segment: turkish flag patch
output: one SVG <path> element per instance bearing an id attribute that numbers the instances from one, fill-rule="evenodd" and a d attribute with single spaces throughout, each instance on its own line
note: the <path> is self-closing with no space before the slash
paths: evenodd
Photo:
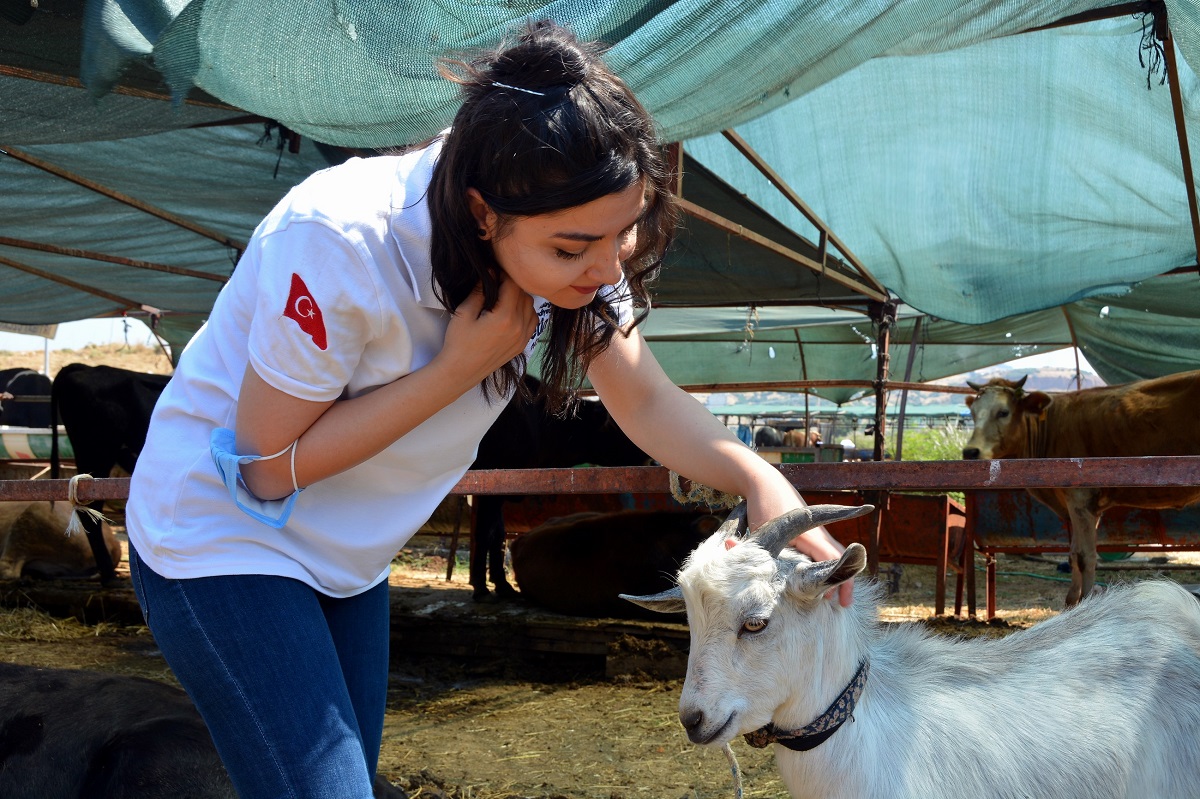
<path id="1" fill-rule="evenodd" d="M 297 322 L 303 332 L 307 333 L 319 349 L 323 350 L 327 349 L 327 338 L 321 310 L 304 282 L 297 273 L 292 273 L 290 292 L 284 312 L 285 316 Z"/>

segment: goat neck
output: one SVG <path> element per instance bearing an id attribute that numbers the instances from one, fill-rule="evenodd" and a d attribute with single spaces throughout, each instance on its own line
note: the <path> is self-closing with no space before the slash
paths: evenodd
<path id="1" fill-rule="evenodd" d="M 778 622 L 786 628 L 780 638 L 780 656 L 777 664 L 781 693 L 769 722 L 778 730 L 791 731 L 801 729 L 818 719 L 848 687 L 864 663 L 870 665 L 873 644 L 878 632 L 878 587 L 872 583 L 856 583 L 853 604 L 848 608 L 841 607 L 835 599 L 825 599 L 827 579 L 836 574 L 835 566 L 847 559 L 809 564 L 785 557 L 778 560 L 783 586 L 776 612 L 780 618 L 772 617 L 770 624 Z M 860 706 L 873 684 L 869 676 L 858 700 Z M 808 586 L 798 586 L 797 572 L 807 572 Z M 852 562 L 856 551 L 847 550 Z M 845 726 L 836 735 L 846 735 Z M 843 581 L 834 577 L 834 585 Z"/>

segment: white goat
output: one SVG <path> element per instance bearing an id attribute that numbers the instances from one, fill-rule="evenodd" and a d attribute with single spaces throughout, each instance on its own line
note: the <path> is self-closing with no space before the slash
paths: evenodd
<path id="1" fill-rule="evenodd" d="M 624 597 L 657 611 L 687 610 L 691 646 L 679 717 L 694 744 L 722 746 L 740 733 L 757 745 L 780 740 L 815 748 L 798 752 L 775 743 L 776 762 L 791 796 L 856 799 L 1200 799 L 1200 602 L 1169 581 L 1147 581 L 1096 595 L 1057 617 L 999 640 L 963 640 L 931 635 L 910 624 L 885 630 L 878 620 L 878 589 L 874 583 L 856 585 L 854 606 L 844 609 L 824 595 L 865 568 L 865 549 L 853 543 L 839 560 L 814 563 L 785 544 L 806 529 L 863 514 L 871 507 L 812 506 L 778 518 L 744 539 L 744 505 L 690 556 L 678 574 L 678 587 L 650 597 Z M 811 732 L 824 729 L 827 740 Z"/>

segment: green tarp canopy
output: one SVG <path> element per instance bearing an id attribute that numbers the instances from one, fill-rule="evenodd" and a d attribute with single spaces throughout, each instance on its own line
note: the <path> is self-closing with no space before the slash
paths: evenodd
<path id="1" fill-rule="evenodd" d="M 733 224 L 722 227 L 690 214 L 661 278 L 646 335 L 674 380 L 689 385 L 875 378 L 874 330 L 865 312 L 877 286 L 900 305 L 891 351 L 892 376 L 901 379 L 915 335 L 912 380 L 929 380 L 1075 344 L 1109 383 L 1200 367 L 1200 279 L 1195 270 L 1197 249 L 1171 94 L 1178 89 L 1182 123 L 1193 132 L 1200 126 L 1200 10 L 1194 2 L 1132 3 L 1111 10 L 1096 2 L 856 2 L 624 1 L 485 3 L 273 0 L 62 0 L 0 10 L 0 145 L 10 156 L 0 156 L 0 321 L 37 325 L 126 312 L 150 314 L 176 353 L 202 320 L 255 224 L 292 185 L 354 149 L 415 143 L 447 125 L 455 106 L 454 90 L 435 73 L 436 57 L 494 44 L 524 18 L 551 17 L 612 45 L 608 58 L 657 118 L 665 140 L 682 144 L 683 199 Z M 831 246 L 822 277 L 801 262 L 820 258 L 822 231 L 721 133 L 733 130 L 845 247 Z M 839 403 L 863 390 L 822 387 L 815 391 Z M 773 250 L 749 240 L 739 229 L 777 243 Z"/>

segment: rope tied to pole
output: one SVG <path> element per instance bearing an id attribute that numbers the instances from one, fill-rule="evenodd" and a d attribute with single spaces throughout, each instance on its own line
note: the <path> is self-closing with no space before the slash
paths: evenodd
<path id="1" fill-rule="evenodd" d="M 111 521 L 100 512 L 93 509 L 79 500 L 77 495 L 78 485 L 81 480 L 90 480 L 95 479 L 89 474 L 78 474 L 70 478 L 68 489 L 68 500 L 71 504 L 73 510 L 70 521 L 65 532 L 66 537 L 70 537 L 76 533 L 84 531 L 83 524 L 78 515 L 84 514 L 90 519 L 99 523 L 107 522 L 111 524 Z"/>
<path id="2" fill-rule="evenodd" d="M 704 503 L 710 510 L 717 509 L 731 509 L 741 501 L 741 497 L 725 493 L 689 480 L 690 486 L 686 493 L 681 486 L 681 476 L 673 470 L 668 474 L 672 497 L 682 505 Z"/>

